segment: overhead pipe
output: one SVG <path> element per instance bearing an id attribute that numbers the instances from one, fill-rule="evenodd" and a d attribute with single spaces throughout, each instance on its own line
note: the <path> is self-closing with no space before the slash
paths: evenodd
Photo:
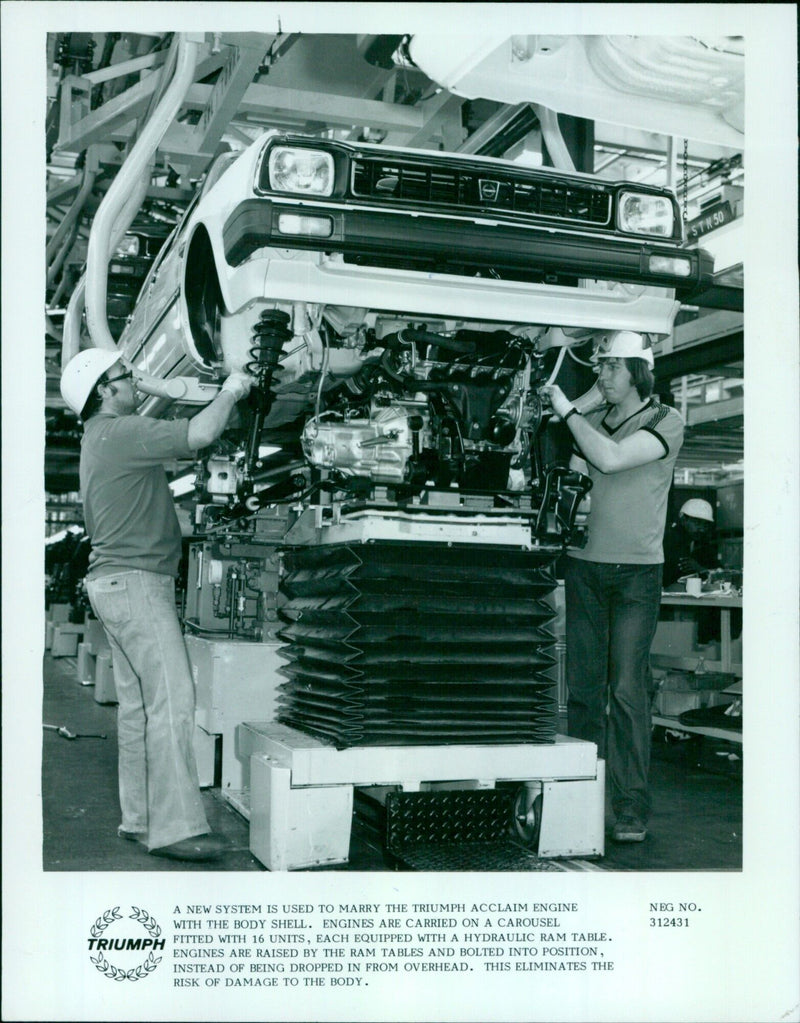
<path id="1" fill-rule="evenodd" d="M 48 267 L 46 282 L 48 288 L 54 283 L 59 273 L 66 262 L 69 255 L 76 241 L 80 228 L 80 222 L 76 219 L 71 226 L 68 237 L 65 239 L 58 252 Z"/>
<path id="2" fill-rule="evenodd" d="M 63 326 L 63 332 L 61 362 L 62 371 L 73 357 L 78 354 L 81 348 L 81 327 L 85 296 L 86 274 L 84 273 L 72 293 L 68 303 Z"/>
<path id="3" fill-rule="evenodd" d="M 145 126 L 99 207 L 91 231 L 88 248 L 85 293 L 86 318 L 92 345 L 116 352 L 117 347 L 108 325 L 106 311 L 108 261 L 114 249 L 132 221 L 143 199 L 149 180 L 149 165 L 165 133 L 177 115 L 194 78 L 201 37 L 190 39 L 190 34 L 182 33 L 176 36 L 177 52 L 174 75 L 159 104 Z"/>
<path id="4" fill-rule="evenodd" d="M 565 142 L 559 125 L 557 112 L 549 108 L 539 105 L 534 105 L 548 152 L 556 169 L 571 172 L 576 170 L 574 162 Z"/>

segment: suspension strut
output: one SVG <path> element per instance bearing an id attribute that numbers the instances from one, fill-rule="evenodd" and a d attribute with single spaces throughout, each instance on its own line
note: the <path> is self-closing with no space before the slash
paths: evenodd
<path id="1" fill-rule="evenodd" d="M 253 330 L 253 343 L 249 350 L 250 359 L 244 368 L 257 382 L 248 395 L 248 403 L 253 415 L 247 444 L 245 466 L 247 475 L 252 476 L 258 456 L 261 434 L 264 421 L 272 406 L 273 398 L 270 388 L 274 371 L 280 364 L 283 345 L 292 337 L 289 314 L 280 310 L 264 310 Z"/>

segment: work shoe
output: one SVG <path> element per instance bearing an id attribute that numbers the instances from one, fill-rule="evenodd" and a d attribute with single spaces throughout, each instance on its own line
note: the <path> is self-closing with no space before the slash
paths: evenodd
<path id="1" fill-rule="evenodd" d="M 118 837 L 127 841 L 145 843 L 146 841 L 146 832 L 132 831 L 126 830 L 120 826 L 117 830 Z"/>
<path id="2" fill-rule="evenodd" d="M 647 830 L 644 824 L 636 818 L 631 816 L 622 816 L 616 822 L 613 828 L 612 835 L 613 840 L 617 842 L 643 842 L 647 834 Z"/>
<path id="3" fill-rule="evenodd" d="M 229 849 L 227 842 L 218 835 L 210 834 L 203 834 L 184 839 L 166 846 L 149 850 L 152 855 L 173 859 L 189 861 L 203 861 L 216 860 Z"/>

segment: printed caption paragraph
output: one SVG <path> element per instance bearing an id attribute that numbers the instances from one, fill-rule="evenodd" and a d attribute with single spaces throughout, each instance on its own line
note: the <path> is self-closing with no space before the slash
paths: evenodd
<path id="1" fill-rule="evenodd" d="M 570 972 L 613 971 L 612 936 L 602 930 L 587 930 L 571 922 L 579 911 L 578 902 L 485 902 L 443 903 L 190 904 L 174 906 L 172 971 L 174 987 L 289 987 L 365 987 L 385 975 L 484 972 Z"/>

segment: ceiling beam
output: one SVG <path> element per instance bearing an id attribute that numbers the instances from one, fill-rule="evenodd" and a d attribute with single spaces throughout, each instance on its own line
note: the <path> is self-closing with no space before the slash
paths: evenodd
<path id="1" fill-rule="evenodd" d="M 144 112 L 160 79 L 160 75 L 153 74 L 114 97 L 73 124 L 65 124 L 66 119 L 62 117 L 62 130 L 54 151 L 71 151 L 80 152 L 93 143 L 102 141 L 107 142 L 114 131 L 128 124 L 127 138 L 132 134 L 134 120 Z M 61 99 L 69 101 L 70 92 Z"/>
<path id="2" fill-rule="evenodd" d="M 160 66 L 164 63 L 168 51 L 162 50 L 153 52 L 88 72 L 79 78 L 91 87 L 124 76 Z"/>
<path id="3" fill-rule="evenodd" d="M 614 148 L 628 150 L 630 155 L 640 154 L 645 155 L 654 153 L 666 155 L 670 136 L 645 130 L 610 124 L 602 121 L 595 121 L 595 145 L 607 145 Z M 692 162 L 696 159 L 705 162 L 711 162 L 732 157 L 736 150 L 723 146 L 689 139 L 689 151 Z"/>
<path id="4" fill-rule="evenodd" d="M 695 426 L 710 423 L 714 423 L 743 416 L 744 410 L 744 398 L 739 396 L 728 399 L 707 403 L 689 408 L 687 415 L 687 426 Z"/>
<path id="5" fill-rule="evenodd" d="M 404 130 L 412 134 L 423 127 L 424 117 L 421 109 L 408 106 L 358 98 L 276 87 L 260 84 L 253 84 L 248 87 L 236 112 L 237 118 L 258 117 L 268 123 L 271 115 L 286 116 L 288 112 L 299 120 L 312 120 L 336 127 L 360 125 L 390 130 Z M 184 105 L 188 109 L 205 109 L 212 86 L 196 84 L 189 89 Z"/>
<path id="6" fill-rule="evenodd" d="M 229 123 L 233 118 L 246 91 L 253 82 L 275 35 L 243 34 L 243 43 L 228 47 L 228 57 L 211 89 L 207 102 L 200 119 L 193 131 L 196 151 L 210 154 L 214 153 Z"/>
<path id="7" fill-rule="evenodd" d="M 526 108 L 531 105 L 527 103 L 520 104 L 506 104 L 501 107 L 481 124 L 458 148 L 458 153 L 476 154 L 496 136 L 507 128 L 512 121 Z"/>
<path id="8" fill-rule="evenodd" d="M 699 340 L 689 347 L 683 347 L 671 353 L 661 355 L 656 358 L 655 369 L 656 380 L 667 382 L 678 377 L 694 373 L 701 373 L 713 370 L 722 365 L 726 365 L 744 358 L 744 336 L 742 330 L 706 340 Z"/>
<path id="9" fill-rule="evenodd" d="M 405 146 L 423 148 L 437 136 L 441 136 L 444 148 L 448 151 L 455 151 L 462 145 L 465 135 L 462 120 L 462 108 L 465 101 L 463 97 L 453 95 L 443 90 L 441 93 L 419 105 L 424 121 L 421 127 L 406 140 Z"/>

